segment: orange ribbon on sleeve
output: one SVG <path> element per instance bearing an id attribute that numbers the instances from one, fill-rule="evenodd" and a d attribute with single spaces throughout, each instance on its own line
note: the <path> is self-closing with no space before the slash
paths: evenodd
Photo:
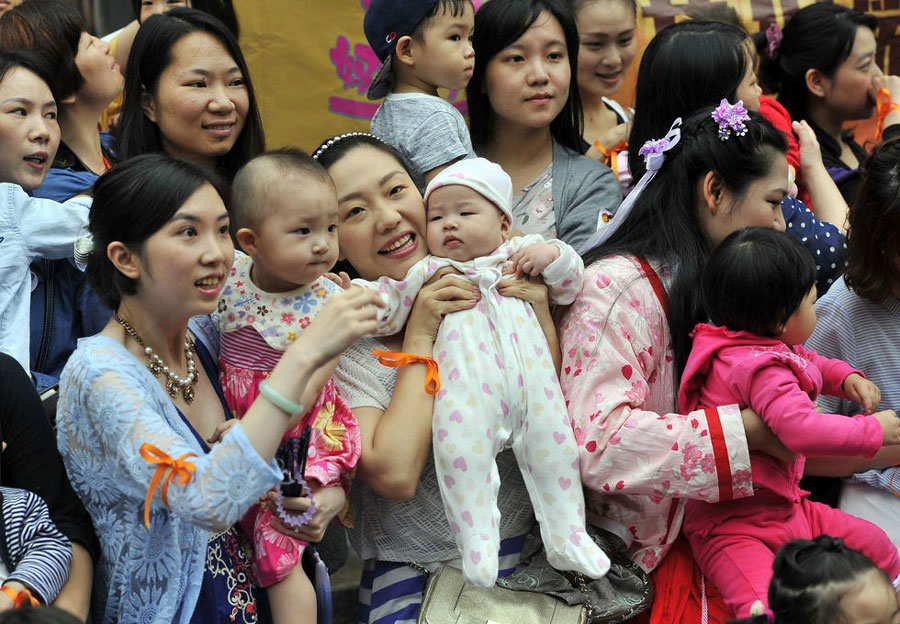
<path id="1" fill-rule="evenodd" d="M 878 117 L 875 141 L 879 143 L 882 139 L 885 119 L 888 114 L 893 111 L 900 111 L 900 104 L 896 103 L 892 101 L 890 91 L 886 88 L 882 87 L 878 92 L 877 97 L 877 117 Z"/>
<path id="2" fill-rule="evenodd" d="M 425 387 L 425 391 L 429 394 L 436 394 L 440 389 L 439 369 L 437 363 L 433 358 L 421 356 L 403 352 L 385 351 L 373 349 L 372 355 L 379 358 L 379 361 L 382 365 L 390 367 L 401 367 L 410 364 L 419 363 L 423 363 L 427 366 Z"/>
<path id="3" fill-rule="evenodd" d="M 18 608 L 25 604 L 28 604 L 32 607 L 39 607 L 41 604 L 31 593 L 27 588 L 17 592 L 17 591 L 10 587 L 5 585 L 0 588 L 0 590 L 12 599 L 14 604 L 14 608 Z"/>
<path id="4" fill-rule="evenodd" d="M 173 481 L 178 484 L 185 484 L 189 482 L 192 474 L 196 469 L 194 464 L 183 460 L 189 457 L 196 457 L 195 453 L 186 453 L 176 460 L 152 444 L 147 442 L 140 447 L 140 454 L 147 462 L 158 465 L 150 483 L 145 500 L 144 518 L 146 527 L 150 529 L 150 508 L 153 495 L 161 479 L 162 485 L 161 495 L 163 503 L 168 507 L 167 492 L 168 484 Z"/>

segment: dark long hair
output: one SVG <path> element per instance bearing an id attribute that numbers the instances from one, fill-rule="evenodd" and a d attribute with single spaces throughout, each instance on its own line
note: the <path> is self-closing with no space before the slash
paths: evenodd
<path id="1" fill-rule="evenodd" d="M 209 182 L 228 205 L 228 187 L 209 169 L 190 162 L 176 159 L 160 153 L 138 156 L 123 162 L 96 180 L 93 189 L 93 202 L 90 214 L 89 229 L 93 239 L 93 248 L 87 262 L 86 277 L 105 305 L 116 310 L 123 296 L 135 294 L 138 282 L 121 273 L 107 257 L 107 248 L 111 242 L 120 241 L 138 254 L 147 239 L 157 232 L 200 187 Z"/>
<path id="2" fill-rule="evenodd" d="M 700 108 L 717 105 L 723 97 L 732 102 L 736 101 L 736 93 L 750 62 L 748 37 L 744 31 L 731 25 L 716 21 L 693 20 L 674 24 L 663 29 L 648 44 L 641 61 L 636 84 L 635 115 L 629 139 L 628 166 L 636 181 L 644 174 L 645 166 L 638 150 L 647 140 L 663 138 L 675 118 L 688 116 Z"/>
<path id="3" fill-rule="evenodd" d="M 565 0 L 492 0 L 482 6 L 476 14 L 473 42 L 477 61 L 466 91 L 469 109 L 470 131 L 473 145 L 477 149 L 490 139 L 493 128 L 493 113 L 485 87 L 485 74 L 487 65 L 496 55 L 519 39 L 532 25 L 544 10 L 552 15 L 560 24 L 564 33 L 571 76 L 567 100 L 562 110 L 550 124 L 550 131 L 556 142 L 580 153 L 583 130 L 583 109 L 577 85 L 577 64 L 579 41 L 574 14 Z"/>
<path id="4" fill-rule="evenodd" d="M 774 59 L 761 55 L 759 78 L 766 92 L 778 92 L 778 100 L 788 111 L 794 120 L 808 119 L 808 101 L 809 93 L 806 86 L 806 72 L 811 69 L 819 69 L 826 77 L 833 77 L 840 66 L 849 56 L 855 41 L 857 29 L 862 26 L 875 31 L 878 25 L 877 17 L 838 4 L 826 3 L 814 3 L 796 12 L 788 21 L 783 30 L 783 37 Z M 762 46 L 764 38 L 758 38 L 757 43 Z"/>
<path id="5" fill-rule="evenodd" d="M 171 51 L 176 42 L 186 35 L 196 32 L 206 32 L 221 42 L 241 71 L 248 93 L 249 107 L 242 132 L 229 153 L 218 158 L 216 170 L 230 181 L 241 166 L 265 149 L 265 138 L 249 70 L 237 41 L 228 29 L 216 18 L 195 9 L 175 8 L 165 13 L 152 16 L 140 28 L 134 42 L 128 60 L 118 143 L 118 156 L 124 159 L 151 152 L 162 152 L 163 148 L 158 126 L 147 118 L 143 111 L 142 98 L 144 91 L 151 94 L 157 91 L 160 76 L 172 61 Z"/>
<path id="6" fill-rule="evenodd" d="M 239 24 L 233 6 L 232 0 L 190 0 L 190 8 L 198 10 L 207 13 L 217 18 L 229 29 L 237 40 L 239 37 Z M 131 0 L 133 10 L 136 20 L 140 17 L 142 0 Z"/>
<path id="7" fill-rule="evenodd" d="M 711 118 L 712 108 L 705 108 L 687 119 L 682 126 L 680 143 L 666 153 L 664 164 L 636 201 L 630 213 L 615 232 L 605 243 L 585 253 L 583 262 L 587 265 L 610 255 L 631 255 L 651 259 L 659 259 L 677 267 L 672 285 L 668 290 L 668 319 L 675 360 L 676 376 L 680 376 L 691 347 L 690 333 L 696 324 L 707 320 L 698 285 L 710 254 L 709 243 L 700 225 L 697 200 L 698 187 L 708 172 L 714 172 L 725 187 L 739 197 L 753 181 L 768 175 L 771 169 L 774 155 L 785 153 L 787 148 L 784 135 L 761 116 L 751 112 L 746 135 L 732 137 L 724 142 L 718 138 L 718 124 Z"/>
<path id="8" fill-rule="evenodd" d="M 891 580 L 866 555 L 846 545 L 842 539 L 822 535 L 813 540 L 795 540 L 784 545 L 776 555 L 773 566 L 773 573 L 768 592 L 769 609 L 773 612 L 775 622 L 789 624 L 803 623 L 814 624 L 827 624 L 838 621 L 843 621 L 841 601 L 866 574 L 874 571 L 882 575 L 889 585 Z M 766 624 L 771 621 L 765 615 L 734 621 L 733 624 Z"/>
<path id="9" fill-rule="evenodd" d="M 77 92 L 84 85 L 84 79 L 75 62 L 81 36 L 86 29 L 81 14 L 69 3 L 58 0 L 31 0 L 15 7 L 0 17 L 0 50 L 24 49 L 41 58 L 44 65 L 53 69 L 48 83 L 57 102 Z"/>
<path id="10" fill-rule="evenodd" d="M 900 138 L 878 144 L 865 162 L 863 182 L 849 212 L 849 231 L 847 240 L 849 264 L 844 276 L 846 284 L 861 297 L 875 303 L 881 303 L 893 296 L 892 286 L 900 280 L 900 273 L 895 265 L 900 254 Z"/>
<path id="11" fill-rule="evenodd" d="M 705 310 L 713 323 L 735 331 L 746 331 L 761 336 L 776 336 L 782 327 L 798 308 L 815 283 L 816 277 L 815 263 L 811 254 L 798 240 L 787 234 L 766 227 L 750 227 L 732 233 L 719 244 L 712 254 L 703 272 L 701 283 L 702 298 Z"/>

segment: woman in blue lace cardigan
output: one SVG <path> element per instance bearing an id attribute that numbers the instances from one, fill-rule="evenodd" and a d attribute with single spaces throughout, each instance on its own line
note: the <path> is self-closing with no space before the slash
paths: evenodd
<path id="1" fill-rule="evenodd" d="M 87 261 L 87 278 L 116 314 L 100 334 L 82 340 L 63 372 L 58 417 L 59 446 L 73 486 L 91 515 L 101 544 L 93 602 L 94 613 L 104 622 L 263 622 L 264 600 L 252 585 L 235 524 L 245 510 L 282 479 L 272 460 L 285 431 L 294 425 L 325 381 L 317 370 L 358 338 L 375 330 L 376 295 L 359 291 L 336 296 L 286 352 L 268 380 L 268 386 L 239 423 L 230 420 L 215 373 L 218 341 L 207 315 L 214 312 L 234 257 L 222 187 L 201 167 L 160 155 L 145 155 L 122 164 L 98 180 L 90 220 L 93 248 Z"/>

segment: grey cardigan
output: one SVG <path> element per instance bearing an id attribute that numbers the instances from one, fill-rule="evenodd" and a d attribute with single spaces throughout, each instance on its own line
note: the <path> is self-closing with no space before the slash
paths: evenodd
<path id="1" fill-rule="evenodd" d="M 577 249 L 597 230 L 601 212 L 614 214 L 623 198 L 619 184 L 612 170 L 596 160 L 585 156 L 563 146 L 554 140 L 553 145 L 552 180 L 552 190 L 553 206 L 556 217 L 557 237 Z"/>

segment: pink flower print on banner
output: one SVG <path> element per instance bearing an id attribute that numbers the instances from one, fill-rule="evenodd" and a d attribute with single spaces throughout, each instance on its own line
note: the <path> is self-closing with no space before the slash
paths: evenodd
<path id="1" fill-rule="evenodd" d="M 329 57 L 335 67 L 338 76 L 342 81 L 345 90 L 355 87 L 360 95 L 364 95 L 371 83 L 375 73 L 379 66 L 379 62 L 377 57 L 369 46 L 364 44 L 356 44 L 353 48 L 353 55 L 350 54 L 350 42 L 345 36 L 341 35 L 337 39 L 334 47 L 329 50 Z"/>

